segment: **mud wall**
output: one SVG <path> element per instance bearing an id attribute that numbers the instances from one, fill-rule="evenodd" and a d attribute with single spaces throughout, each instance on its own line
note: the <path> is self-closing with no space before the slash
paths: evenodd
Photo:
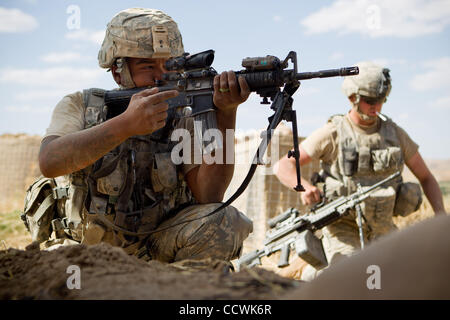
<path id="1" fill-rule="evenodd" d="M 300 193 L 281 184 L 273 172 L 273 167 L 276 161 L 287 154 L 293 147 L 292 131 L 281 123 L 275 131 L 271 142 L 268 147 L 267 156 L 264 160 L 265 164 L 258 167 L 247 189 L 232 205 L 240 210 L 253 220 L 254 226 L 253 232 L 247 239 L 244 244 L 244 252 L 260 248 L 267 226 L 267 220 L 283 212 L 292 207 L 294 207 L 301 211 L 305 208 L 301 202 Z M 247 174 L 251 162 L 261 139 L 261 131 L 255 131 L 236 135 L 236 164 L 233 178 L 227 191 L 225 197 L 225 201 L 238 189 Z M 302 176 L 309 179 L 314 171 L 319 171 L 319 161 L 313 161 L 307 165 L 301 167 L 301 172 Z M 299 141 L 303 140 L 299 137 Z"/>
<path id="2" fill-rule="evenodd" d="M 40 175 L 38 160 L 38 154 L 40 145 L 41 137 L 37 136 L 31 136 L 23 134 L 5 134 L 0 136 L 0 212 L 5 212 L 23 209 L 25 192 L 34 179 Z"/>

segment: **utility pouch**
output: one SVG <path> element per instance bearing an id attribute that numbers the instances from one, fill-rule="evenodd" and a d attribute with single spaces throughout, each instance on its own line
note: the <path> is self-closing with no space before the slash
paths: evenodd
<path id="1" fill-rule="evenodd" d="M 416 183 L 407 182 L 400 184 L 398 189 L 395 203 L 394 212 L 394 216 L 402 216 L 404 217 L 416 211 L 420 208 L 423 199 L 422 196 L 422 191 L 420 185 Z"/>
<path id="2" fill-rule="evenodd" d="M 155 154 L 154 161 L 151 171 L 151 179 L 154 191 L 159 192 L 163 190 L 173 190 L 177 185 L 178 181 L 177 177 L 177 172 L 175 164 L 171 161 L 171 155 L 170 151 L 165 153 L 159 153 Z"/>
<path id="3" fill-rule="evenodd" d="M 295 242 L 295 248 L 298 255 L 300 257 L 308 263 L 318 270 L 328 266 L 327 258 L 326 257 L 321 239 L 317 238 L 309 229 L 305 231 L 301 232 Z"/>
<path id="4" fill-rule="evenodd" d="M 97 191 L 103 194 L 112 196 L 116 196 L 120 195 L 124 188 L 128 170 L 127 161 L 126 157 L 115 156 L 111 155 L 110 157 L 106 156 L 103 161 L 102 166 L 99 170 L 99 172 L 104 168 L 108 169 L 107 167 L 111 166 L 115 163 L 116 165 L 112 172 L 105 176 L 101 177 L 97 179 Z M 115 157 L 119 157 L 118 159 Z"/>
<path id="5" fill-rule="evenodd" d="M 370 172 L 372 168 L 371 167 L 371 155 L 370 148 L 365 146 L 360 146 L 359 150 L 358 161 L 358 168 L 359 172 Z"/>
<path id="6" fill-rule="evenodd" d="M 49 239 L 52 232 L 51 223 L 55 216 L 55 206 L 54 189 L 56 186 L 54 179 L 41 176 L 27 189 L 25 199 L 24 210 L 21 217 L 30 233 L 33 241 L 43 242 Z"/>
<path id="7" fill-rule="evenodd" d="M 400 166 L 402 161 L 401 157 L 401 149 L 398 147 L 388 147 L 387 149 L 373 150 L 370 152 L 372 153 L 373 169 L 376 172 L 380 172 L 389 169 L 396 169 Z"/>
<path id="8" fill-rule="evenodd" d="M 357 171 L 358 167 L 358 152 L 357 152 L 355 147 L 343 147 L 342 151 L 343 155 L 343 167 L 344 175 L 347 176 L 352 176 Z"/>

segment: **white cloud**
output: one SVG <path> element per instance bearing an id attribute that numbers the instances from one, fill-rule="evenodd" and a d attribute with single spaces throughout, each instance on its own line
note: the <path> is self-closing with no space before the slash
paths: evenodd
<path id="1" fill-rule="evenodd" d="M 0 32 L 9 33 L 16 33 L 32 31 L 38 27 L 38 22 L 33 16 L 29 15 L 18 9 L 9 9 L 0 7 Z"/>
<path id="2" fill-rule="evenodd" d="M 358 33 L 372 37 L 386 37 L 386 36 L 407 38 L 441 32 L 446 26 L 450 24 L 450 0 L 437 0 L 433 1 L 421 0 L 338 0 L 329 6 L 323 8 L 307 17 L 300 22 L 306 29 L 306 34 L 314 34 L 335 31 L 341 34 Z"/>
<path id="3" fill-rule="evenodd" d="M 62 63 L 67 62 L 78 61 L 86 59 L 86 57 L 83 57 L 80 53 L 76 52 L 53 52 L 47 54 L 43 56 L 41 56 L 41 60 L 45 62 L 52 63 Z"/>
<path id="4" fill-rule="evenodd" d="M 93 85 L 105 74 L 105 71 L 98 68 L 83 68 L 61 67 L 52 67 L 54 68 L 40 69 L 8 69 L 0 70 L 0 83 L 15 84 L 30 87 L 46 87 L 73 90 Z"/>
<path id="5" fill-rule="evenodd" d="M 426 91 L 436 89 L 444 88 L 450 90 L 450 57 L 444 57 L 439 59 L 431 60 L 427 61 L 422 64 L 426 71 L 413 77 L 410 84 L 414 90 L 421 91 Z"/>
<path id="6" fill-rule="evenodd" d="M 441 57 L 443 58 L 425 61 L 420 65 L 426 70 L 421 74 L 415 75 L 410 82 L 411 87 L 416 91 L 425 92 L 438 90 L 445 91 L 444 95 L 434 99 L 427 104 L 430 108 L 442 110 L 450 110 L 450 96 L 447 94 L 450 90 L 450 57 Z"/>
<path id="7" fill-rule="evenodd" d="M 91 31 L 93 30 L 83 29 L 78 29 L 80 30 L 73 31 L 66 33 L 65 38 L 71 40 L 77 40 L 90 42 L 96 44 L 101 45 L 103 41 L 105 33 L 105 30 Z"/>
<path id="8" fill-rule="evenodd" d="M 4 83 L 9 85 L 20 86 L 20 92 L 14 92 L 12 96 L 14 101 L 10 103 L 6 103 L 2 110 L 9 113 L 24 113 L 33 114 L 50 113 L 57 101 L 67 94 L 72 92 L 79 91 L 84 88 L 97 86 L 102 79 L 100 78 L 110 76 L 105 71 L 99 68 L 83 68 L 61 67 L 52 67 L 54 68 L 24 69 L 0 69 L 0 85 Z"/>

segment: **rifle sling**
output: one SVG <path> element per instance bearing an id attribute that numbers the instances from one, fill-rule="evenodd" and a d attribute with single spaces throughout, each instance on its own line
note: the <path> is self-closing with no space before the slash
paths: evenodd
<path id="1" fill-rule="evenodd" d="M 126 234 L 138 236 L 143 235 L 148 235 L 163 231 L 184 223 L 195 221 L 212 215 L 220 211 L 231 204 L 236 199 L 246 190 L 256 170 L 258 163 L 261 163 L 260 158 L 264 155 L 268 145 L 270 143 L 272 136 L 272 132 L 278 125 L 281 121 L 285 108 L 289 103 L 292 95 L 295 90 L 291 93 L 286 93 L 286 89 L 282 92 L 278 92 L 273 102 L 272 107 L 276 112 L 269 118 L 270 122 L 263 136 L 263 138 L 255 154 L 253 162 L 244 180 L 238 189 L 227 201 L 223 203 L 217 208 L 204 216 L 179 222 L 163 228 L 158 228 L 149 232 L 141 233 L 131 232 L 114 224 L 106 219 L 102 214 L 97 212 L 97 214 L 102 222 L 116 231 L 120 231 Z"/>
<path id="2" fill-rule="evenodd" d="M 184 221 L 162 228 L 151 231 L 149 234 L 151 234 L 166 230 L 181 224 L 194 221 L 200 219 L 210 216 L 220 211 L 231 204 L 236 199 L 246 190 L 256 170 L 258 163 L 260 163 L 260 157 L 265 154 L 266 149 L 272 138 L 272 132 L 278 125 L 281 121 L 284 110 L 287 104 L 291 98 L 291 94 L 283 92 L 278 92 L 274 100 L 273 105 L 276 111 L 269 119 L 270 122 L 263 136 L 264 137 L 259 146 L 255 154 L 253 162 L 244 180 L 238 189 L 227 201 L 223 203 L 217 208 L 211 212 L 201 217 Z"/>

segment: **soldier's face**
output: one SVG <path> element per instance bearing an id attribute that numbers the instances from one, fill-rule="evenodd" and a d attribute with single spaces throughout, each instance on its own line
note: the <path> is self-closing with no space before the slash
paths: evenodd
<path id="1" fill-rule="evenodd" d="M 128 64 L 132 78 L 137 87 L 151 86 L 155 86 L 157 80 L 162 80 L 162 74 L 168 71 L 165 68 L 164 64 L 167 59 L 161 58 L 154 59 L 150 58 L 127 58 Z"/>
<path id="2" fill-rule="evenodd" d="M 375 112 L 381 112 L 382 107 L 383 103 L 382 101 L 379 101 L 373 104 L 370 104 L 363 100 L 365 99 L 361 98 L 359 104 L 359 108 L 361 112 L 371 117 L 377 117 L 377 113 Z"/>

